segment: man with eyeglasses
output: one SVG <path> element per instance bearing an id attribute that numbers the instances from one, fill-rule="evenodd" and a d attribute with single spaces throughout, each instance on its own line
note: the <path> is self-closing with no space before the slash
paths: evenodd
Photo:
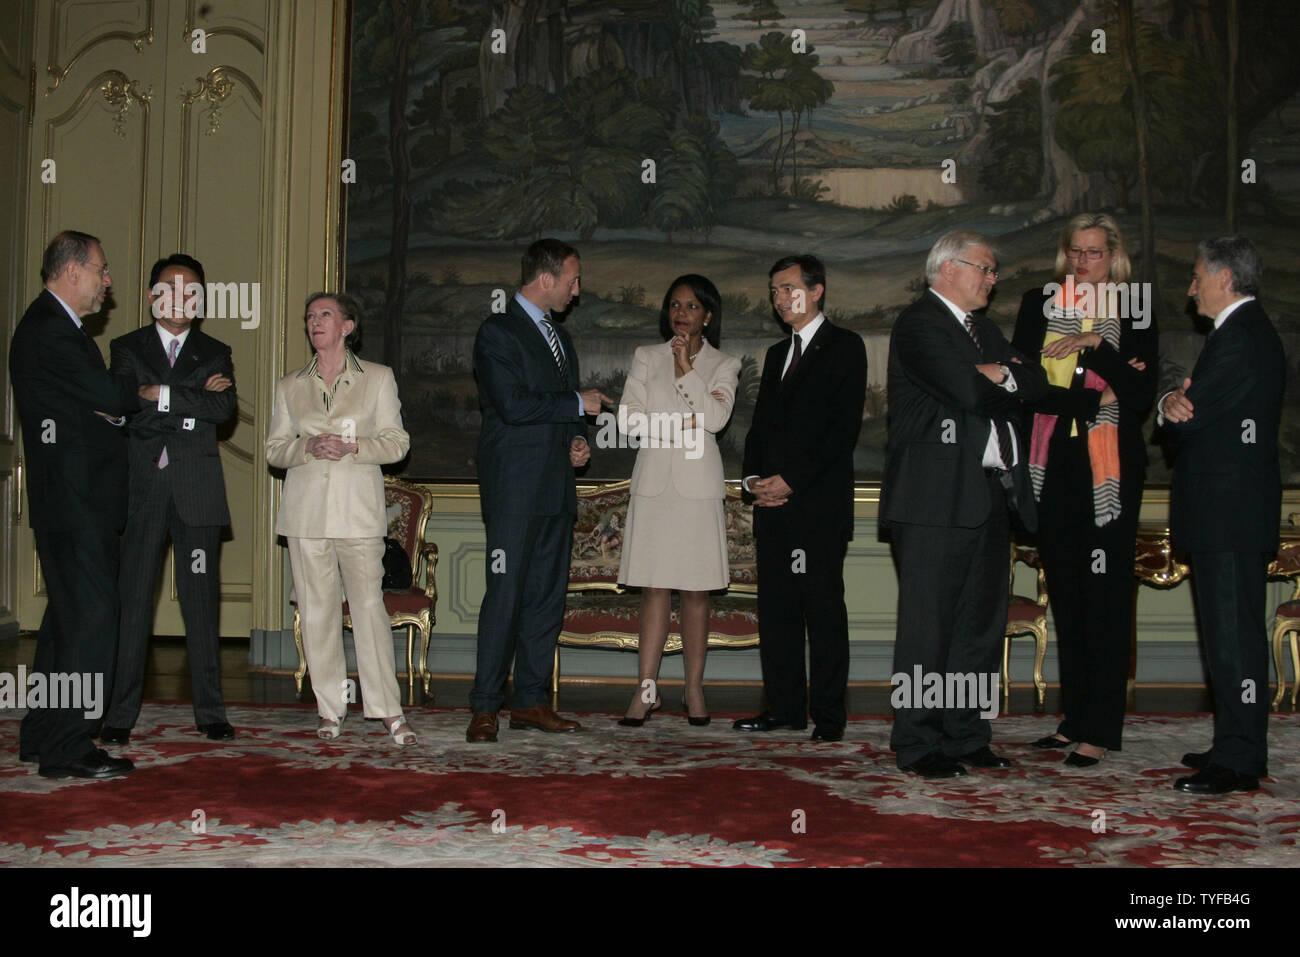
<path id="1" fill-rule="evenodd" d="M 126 519 L 127 459 L 122 416 L 137 406 L 137 389 L 129 380 L 109 374 L 99 348 L 83 328 L 82 319 L 99 311 L 112 284 L 106 257 L 98 238 L 71 230 L 57 235 L 45 250 L 41 267 L 45 288 L 27 310 L 14 332 L 9 355 L 10 378 L 23 431 L 29 516 L 48 598 L 37 641 L 33 674 L 81 676 L 82 702 L 49 702 L 63 707 L 31 707 L 20 727 L 20 758 L 38 762 L 41 776 L 100 779 L 122 775 L 134 769 L 130 760 L 116 759 L 93 746 L 90 736 L 97 719 L 84 692 L 93 686 L 104 690 L 111 683 L 118 638 L 118 536 Z"/>
<path id="2" fill-rule="evenodd" d="M 1020 524 L 1032 531 L 1038 523 L 1027 471 L 1028 449 L 1015 430 L 1022 404 L 1040 399 L 1047 387 L 1043 369 L 1010 346 L 996 325 L 982 314 L 998 277 L 993 241 L 977 232 L 953 231 L 938 239 L 925 262 L 929 290 L 901 313 L 892 330 L 888 367 L 889 436 L 880 515 L 891 536 L 900 587 L 893 672 L 910 684 L 935 674 L 952 688 L 947 676 L 996 674 L 1005 625 L 1011 511 L 1018 511 Z M 991 728 L 973 700 L 958 708 L 953 701 L 918 702 L 919 693 L 897 696 L 891 744 L 899 768 L 931 779 L 965 775 L 967 765 L 985 770 L 1009 767 L 1011 762 L 990 750 Z"/>

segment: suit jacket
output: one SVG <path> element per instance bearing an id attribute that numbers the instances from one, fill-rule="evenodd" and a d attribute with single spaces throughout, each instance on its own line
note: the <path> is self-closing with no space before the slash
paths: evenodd
<path id="1" fill-rule="evenodd" d="M 1087 423 L 1096 419 L 1101 392 L 1084 388 L 1087 369 L 1103 377 L 1115 392 L 1119 406 L 1118 441 L 1122 476 L 1143 473 L 1148 462 L 1143 427 L 1155 396 L 1158 365 L 1158 329 L 1153 317 L 1145 329 L 1136 328 L 1130 320 L 1122 320 L 1118 350 L 1107 344 L 1075 355 L 1076 371 L 1068 389 L 1049 385 L 1042 398 L 1024 407 L 1024 438 L 1032 434 L 1032 420 L 1034 412 L 1059 416 L 1051 444 L 1052 448 L 1069 438 L 1071 423 L 1078 423 L 1079 435 L 1086 435 Z M 1052 297 L 1032 288 L 1023 297 L 1012 340 L 1012 346 L 1025 356 L 1037 357 L 1040 353 L 1046 335 L 1047 319 L 1044 310 Z M 1127 364 L 1133 357 L 1147 364 L 1142 372 Z M 1048 468 L 1052 468 L 1053 454 L 1049 447 Z"/>
<path id="2" fill-rule="evenodd" d="M 677 379 L 671 346 L 667 343 L 636 348 L 618 414 L 627 421 L 628 431 L 648 443 L 659 443 L 659 448 L 644 443 L 637 454 L 631 481 L 631 494 L 657 497 L 671 485 L 681 497 L 692 499 L 721 499 L 725 493 L 723 467 L 715 436 L 730 421 L 741 363 L 739 359 L 718 351 L 706 341 L 692 365 L 692 371 Z M 635 416 L 657 413 L 696 414 L 700 424 L 689 439 L 671 430 L 662 419 L 649 419 L 638 429 Z M 675 440 L 679 445 L 696 442 L 694 449 L 671 446 Z M 726 396 L 721 402 L 712 397 L 715 390 Z"/>
<path id="3" fill-rule="evenodd" d="M 1164 422 L 1163 433 L 1175 456 L 1171 503 L 1172 545 L 1187 551 L 1273 552 L 1278 548 L 1281 490 L 1277 440 L 1285 378 L 1285 361 L 1281 341 L 1258 300 L 1243 303 L 1209 336 L 1194 367 L 1187 396 L 1193 405 L 1193 419 L 1183 423 Z"/>
<path id="4" fill-rule="evenodd" d="M 29 307 L 14 332 L 9 355 L 10 378 L 22 426 L 27 475 L 30 526 L 37 531 L 71 531 L 89 524 L 120 531 L 126 519 L 127 456 L 123 429 L 94 414 L 98 411 L 117 416 L 133 411 L 139 402 L 134 382 L 110 374 L 94 341 L 75 324 L 65 309 L 49 291 L 43 291 Z"/>
<path id="5" fill-rule="evenodd" d="M 568 454 L 571 438 L 588 434 L 585 418 L 578 415 L 579 362 L 570 337 L 560 322 L 553 325 L 566 357 L 567 377 L 562 379 L 545 337 L 521 306 L 512 297 L 504 314 L 492 314 L 480 327 L 474 343 L 474 368 L 483 420 L 478 445 L 477 468 L 483 514 L 576 515 L 575 474 Z"/>
<path id="6" fill-rule="evenodd" d="M 992 504 L 982 465 L 992 421 L 1019 422 L 1022 403 L 1036 402 L 1048 388 L 1042 367 L 1010 346 L 996 325 L 984 315 L 973 317 L 983 353 L 941 299 L 929 290 L 901 313 L 891 333 L 888 373 L 889 435 L 880 513 L 882 525 L 894 523 L 973 528 L 987 520 Z M 1027 471 L 1028 447 L 1018 436 L 1019 460 L 1012 472 L 1015 505 L 1027 530 L 1036 529 L 1036 512 Z M 1008 363 L 1018 389 L 1013 393 L 993 383 L 974 367 L 989 362 Z"/>
<path id="7" fill-rule="evenodd" d="M 169 385 L 170 393 L 169 412 L 158 412 L 158 401 L 141 399 L 127 426 L 130 486 L 128 514 L 133 514 L 149 497 L 150 490 L 165 477 L 157 462 L 166 447 L 173 499 L 181 520 L 191 526 L 225 526 L 230 521 L 216 429 L 238 411 L 230 347 L 192 327 L 174 364 L 170 366 L 155 324 L 151 324 L 112 341 L 110 371 L 127 377 L 135 385 Z M 203 383 L 216 372 L 230 378 L 233 384 L 223 392 L 205 391 Z"/>
<path id="8" fill-rule="evenodd" d="M 349 351 L 328 411 L 315 372 L 315 360 L 303 369 L 285 376 L 277 383 L 270 431 L 265 445 L 268 464 L 287 470 L 275 533 L 289 537 L 312 538 L 353 538 L 384 537 L 387 527 L 383 478 L 380 465 L 401 461 L 409 449 L 409 436 L 403 427 L 397 386 L 391 368 L 355 358 Z M 348 418 L 354 422 L 358 451 L 337 461 L 313 458 L 307 451 L 307 439 L 320 434 L 343 434 Z"/>
<path id="9" fill-rule="evenodd" d="M 785 383 L 780 376 L 793 339 L 787 338 L 769 348 L 765 358 L 759 393 L 744 450 L 743 475 L 781 476 L 794 492 L 780 510 L 807 532 L 845 540 L 852 538 L 854 477 L 853 454 L 862 421 L 867 375 L 866 347 L 858 334 L 831 324 L 828 318 L 817 332 Z"/>

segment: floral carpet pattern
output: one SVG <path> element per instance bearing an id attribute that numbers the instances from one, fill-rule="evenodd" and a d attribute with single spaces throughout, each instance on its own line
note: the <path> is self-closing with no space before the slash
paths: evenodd
<path id="1" fill-rule="evenodd" d="M 719 715 L 708 728 L 690 728 L 678 714 L 658 714 L 641 729 L 620 728 L 609 714 L 578 715 L 584 730 L 567 736 L 510 730 L 504 712 L 498 744 L 465 744 L 466 710 L 430 707 L 408 710 L 421 744 L 399 750 L 378 725 L 353 715 L 335 742 L 316 739 L 314 709 L 298 706 L 237 706 L 228 710 L 239 737 L 219 744 L 195 733 L 188 704 L 146 704 L 129 746 L 115 750 L 136 762 L 136 773 L 110 781 L 47 780 L 16 759 L 19 711 L 0 714 L 0 866 L 689 866 L 734 867 L 879 866 L 1103 867 L 1124 866 L 1293 866 L 1300 862 L 1300 714 L 1274 714 L 1270 720 L 1271 776 L 1259 791 L 1207 799 L 1172 791 L 1182 753 L 1207 748 L 1212 726 L 1209 716 L 1128 716 L 1124 752 L 1112 752 L 1097 769 L 1064 768 L 1062 752 L 1039 752 L 1024 744 L 1055 729 L 1052 716 L 1007 716 L 994 720 L 994 748 L 1016 762 L 1011 769 L 931 782 L 898 771 L 888 748 L 889 718 L 854 718 L 840 743 L 811 743 L 805 733 L 739 734 Z"/>

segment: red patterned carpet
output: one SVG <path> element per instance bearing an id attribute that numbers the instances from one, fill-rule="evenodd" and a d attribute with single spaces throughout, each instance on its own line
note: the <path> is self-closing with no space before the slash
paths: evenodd
<path id="1" fill-rule="evenodd" d="M 585 729 L 574 736 L 510 731 L 503 719 L 500 744 L 472 746 L 464 743 L 465 709 L 428 708 L 409 711 L 422 743 L 406 750 L 393 746 L 377 722 L 350 721 L 337 742 L 316 740 L 312 708 L 253 706 L 229 709 L 238 739 L 216 744 L 195 734 L 188 704 L 147 704 L 125 754 L 138 764 L 135 774 L 105 782 L 49 781 L 16 760 L 19 711 L 0 715 L 0 864 L 27 866 L 660 866 L 795 867 L 808 866 L 1295 866 L 1300 842 L 1300 714 L 1271 716 L 1272 777 L 1258 793 L 1198 799 L 1172 790 L 1180 754 L 1209 746 L 1209 717 L 1129 716 L 1124 749 L 1088 772 L 1064 768 L 1059 752 L 1038 752 L 1023 744 L 1055 729 L 1054 717 L 1006 717 L 995 720 L 995 747 L 1017 762 L 1009 771 L 976 772 L 955 781 L 929 782 L 896 771 L 888 747 L 888 719 L 853 719 L 842 744 L 809 743 L 805 734 L 741 735 L 719 718 L 708 728 L 691 728 L 677 715 L 658 715 L 640 730 L 617 728 L 610 714 L 580 715 Z"/>

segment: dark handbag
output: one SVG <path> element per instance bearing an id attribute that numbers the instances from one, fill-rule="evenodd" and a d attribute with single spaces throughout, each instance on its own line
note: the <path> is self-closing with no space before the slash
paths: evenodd
<path id="1" fill-rule="evenodd" d="M 412 585 L 413 575 L 410 559 L 400 543 L 396 539 L 385 537 L 385 550 L 383 561 L 384 575 L 382 581 L 382 589 L 408 590 Z"/>

